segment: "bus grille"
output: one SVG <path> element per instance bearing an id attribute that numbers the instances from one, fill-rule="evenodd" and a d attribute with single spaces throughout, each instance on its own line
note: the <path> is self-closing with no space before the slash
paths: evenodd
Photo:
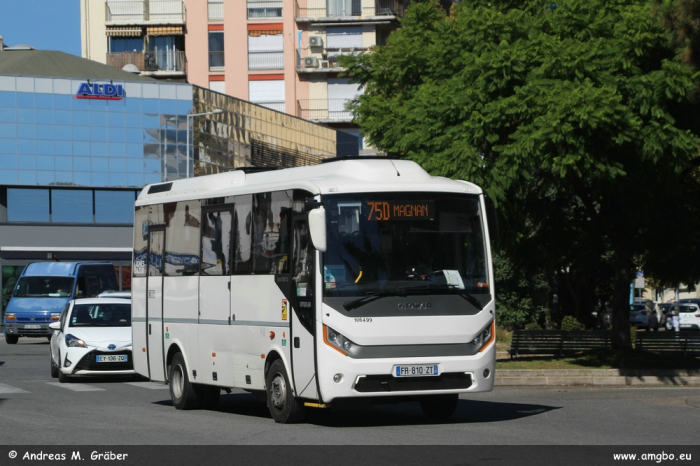
<path id="1" fill-rule="evenodd" d="M 128 370 L 133 370 L 132 351 L 109 352 L 93 351 L 84 356 L 75 367 L 74 371 L 86 370 L 93 371 L 105 371 Z M 96 355 L 128 355 L 128 362 L 96 362 Z"/>
<path id="2" fill-rule="evenodd" d="M 471 387 L 472 381 L 470 374 L 460 373 L 445 373 L 436 377 L 416 377 L 396 378 L 390 375 L 370 375 L 361 377 L 355 386 L 355 390 L 362 393 L 383 392 L 418 391 L 437 390 L 464 389 Z"/>

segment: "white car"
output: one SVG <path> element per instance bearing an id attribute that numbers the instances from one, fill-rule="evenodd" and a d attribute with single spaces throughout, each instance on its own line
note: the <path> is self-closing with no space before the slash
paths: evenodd
<path id="1" fill-rule="evenodd" d="M 686 303 L 679 303 L 678 310 L 679 322 L 681 330 L 700 330 L 700 307 L 698 304 L 690 302 Z"/>
<path id="2" fill-rule="evenodd" d="M 131 304 L 129 300 L 116 298 L 92 298 L 69 301 L 61 313 L 60 320 L 49 325 L 53 332 L 50 344 L 51 375 L 62 383 L 67 382 L 69 376 L 80 375 L 129 375 L 133 373 L 131 314 Z"/>

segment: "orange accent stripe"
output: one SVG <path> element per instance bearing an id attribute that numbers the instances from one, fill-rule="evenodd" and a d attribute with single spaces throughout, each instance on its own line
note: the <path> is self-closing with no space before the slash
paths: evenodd
<path id="1" fill-rule="evenodd" d="M 224 25 L 222 24 L 212 24 L 208 25 L 208 30 L 211 31 L 223 31 L 224 29 Z"/>
<path id="2" fill-rule="evenodd" d="M 283 31 L 283 24 L 281 23 L 267 23 L 263 24 L 248 24 L 247 26 L 247 30 L 249 31 L 260 30 L 276 30 Z"/>
<path id="3" fill-rule="evenodd" d="M 323 335 L 324 341 L 328 346 L 344 355 L 345 357 L 348 354 L 344 352 L 337 347 L 329 343 L 327 337 L 327 326 L 323 325 Z"/>
<path id="4" fill-rule="evenodd" d="M 276 80 L 284 80 L 284 74 L 262 74 L 260 75 L 249 75 L 249 81 L 255 81 Z"/>
<path id="5" fill-rule="evenodd" d="M 491 334 L 490 338 L 483 346 L 479 351 L 479 352 L 483 352 L 493 341 L 495 338 L 495 321 L 492 321 L 491 326 Z"/>
<path id="6" fill-rule="evenodd" d="M 225 81 L 225 76 L 223 75 L 210 75 L 209 77 L 209 81 Z"/>

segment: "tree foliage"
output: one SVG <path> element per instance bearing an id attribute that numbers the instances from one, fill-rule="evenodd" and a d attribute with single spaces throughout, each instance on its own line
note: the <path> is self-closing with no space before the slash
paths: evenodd
<path id="1" fill-rule="evenodd" d="M 344 65 L 365 90 L 353 105 L 354 116 L 373 145 L 392 155 L 414 160 L 434 174 L 469 180 L 481 185 L 499 206 L 505 248 L 514 264 L 555 279 L 576 274 L 574 303 L 607 289 L 613 291 L 615 345 L 629 348 L 629 284 L 638 266 L 669 281 L 698 279 L 698 266 L 688 262 L 688 254 L 698 255 L 698 220 L 688 218 L 698 179 L 692 165 L 700 146 L 698 109 L 692 100 L 699 80 L 692 68 L 677 60 L 668 35 L 652 13 L 650 2 L 639 0 L 565 0 L 555 3 L 531 0 L 463 1 L 448 14 L 435 2 L 423 0 L 409 6 L 400 28 L 390 36 L 387 44 L 368 54 L 344 58 Z M 681 264 L 670 261 L 686 254 Z"/>

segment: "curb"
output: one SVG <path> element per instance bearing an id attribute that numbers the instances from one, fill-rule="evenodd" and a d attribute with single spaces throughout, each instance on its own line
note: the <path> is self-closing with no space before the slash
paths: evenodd
<path id="1" fill-rule="evenodd" d="M 700 385 L 700 370 L 652 370 L 598 369 L 566 369 L 562 370 L 497 370 L 494 386 L 630 386 L 634 385 L 665 386 L 679 386 Z"/>

